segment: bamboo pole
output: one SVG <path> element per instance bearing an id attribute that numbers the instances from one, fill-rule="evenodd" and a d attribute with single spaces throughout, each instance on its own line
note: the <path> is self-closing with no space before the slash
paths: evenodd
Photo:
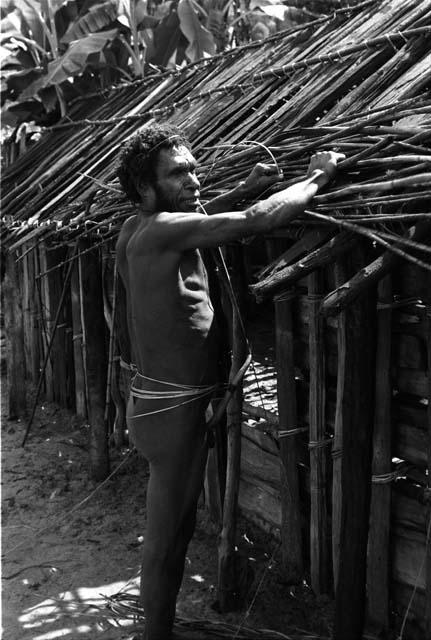
<path id="1" fill-rule="evenodd" d="M 342 484 L 342 504 L 339 565 L 335 604 L 334 633 L 334 640 L 361 640 L 364 627 L 364 617 L 366 593 L 366 564 L 371 485 L 371 449 L 374 414 L 375 374 L 375 295 L 370 291 L 346 310 L 345 342 L 344 349 L 345 367 L 342 394 L 340 400 L 343 425 Z M 363 258 L 358 247 L 358 257 L 363 263 Z"/>
<path id="2" fill-rule="evenodd" d="M 379 284 L 379 293 L 377 331 L 376 374 L 376 388 L 372 470 L 373 476 L 370 515 L 368 577 L 368 618 L 379 636 L 387 634 L 389 626 L 389 601 L 390 553 L 391 483 L 377 482 L 378 478 L 390 473 L 392 464 L 391 431 L 392 424 L 391 417 L 392 391 L 391 368 L 392 336 L 392 284 L 390 276 L 386 276 Z"/>
<path id="3" fill-rule="evenodd" d="M 322 445 L 325 441 L 326 424 L 325 417 L 326 389 L 326 373 L 324 331 L 324 322 L 320 314 L 320 307 L 323 289 L 322 282 L 322 273 L 317 272 L 309 276 L 308 281 L 309 315 L 309 363 L 310 379 L 309 402 L 309 438 L 310 460 L 310 494 L 311 498 L 310 521 L 310 563 L 311 585 L 315 594 L 329 593 L 331 582 L 329 568 L 330 563 L 328 525 L 327 502 L 327 447 Z"/>
<path id="4" fill-rule="evenodd" d="M 6 271 L 4 283 L 4 312 L 7 352 L 8 401 L 8 419 L 17 419 L 26 415 L 27 411 L 25 369 L 24 334 L 21 291 L 20 286 L 19 272 L 15 253 L 8 253 L 6 260 Z"/>
<path id="5" fill-rule="evenodd" d="M 79 256 L 82 279 L 81 288 L 81 311 L 83 319 L 84 347 L 84 365 L 86 373 L 87 404 L 90 427 L 90 440 L 89 444 L 91 475 L 94 481 L 99 481 L 105 479 L 109 473 L 108 435 L 106 422 L 104 418 L 107 359 L 105 340 L 105 322 L 104 317 L 101 272 L 98 253 L 94 251 Z"/>

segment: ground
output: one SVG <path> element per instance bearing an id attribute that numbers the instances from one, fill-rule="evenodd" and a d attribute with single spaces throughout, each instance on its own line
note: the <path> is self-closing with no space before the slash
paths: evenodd
<path id="1" fill-rule="evenodd" d="M 89 479 L 87 446 L 88 426 L 67 411 L 41 401 L 26 447 L 21 446 L 26 420 L 11 421 L 6 418 L 5 393 L 6 385 L 3 379 L 2 390 L 3 571 L 3 640 L 98 640 L 133 639 L 132 620 L 117 617 L 106 608 L 107 597 L 119 592 L 137 594 L 142 539 L 145 534 L 145 493 L 148 476 L 145 462 L 127 449 L 112 452 L 112 469 L 122 465 L 112 478 L 99 488 Z M 302 629 L 316 634 L 308 637 L 327 637 L 330 606 L 326 598 L 315 599 L 305 586 L 292 590 L 280 578 L 277 553 L 272 557 L 275 543 L 241 520 L 240 539 L 255 569 L 255 579 L 250 592 L 248 610 L 222 615 L 215 611 L 217 568 L 217 533 L 202 504 L 199 509 L 197 530 L 188 552 L 184 579 L 176 613 L 184 622 L 185 638 L 213 638 L 209 630 L 192 633 L 188 620 L 197 619 L 231 625 L 223 637 L 236 638 L 248 637 L 243 627 L 275 629 L 296 638 L 303 637 Z"/>

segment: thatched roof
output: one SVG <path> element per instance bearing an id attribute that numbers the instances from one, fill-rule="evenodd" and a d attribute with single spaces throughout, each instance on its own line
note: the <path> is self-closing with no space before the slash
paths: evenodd
<path id="1" fill-rule="evenodd" d="M 363 227 L 379 229 L 377 215 L 405 215 L 388 233 L 387 243 L 406 231 L 406 220 L 417 220 L 412 214 L 430 217 L 431 161 L 431 0 L 368 0 L 296 28 L 175 71 L 169 71 L 74 101 L 65 120 L 47 132 L 3 173 L 3 239 L 11 249 L 49 237 L 51 242 L 63 243 L 81 234 L 95 236 L 101 243 L 115 236 L 122 221 L 133 211 L 115 183 L 115 163 L 120 144 L 143 124 L 156 120 L 168 121 L 187 130 L 199 161 L 204 196 L 215 194 L 243 179 L 257 160 L 270 161 L 267 145 L 283 170 L 287 184 L 305 173 L 308 156 L 315 150 L 332 148 L 347 153 L 348 159 L 334 186 L 316 199 L 313 211 L 325 216 L 337 209 L 338 217 L 360 213 Z M 322 223 L 308 215 L 302 224 Z M 330 221 L 336 231 L 340 222 Z"/>

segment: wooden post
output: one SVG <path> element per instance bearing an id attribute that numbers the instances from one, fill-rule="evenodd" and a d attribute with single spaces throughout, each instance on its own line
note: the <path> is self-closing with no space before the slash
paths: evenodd
<path id="1" fill-rule="evenodd" d="M 68 379 L 72 373 L 69 371 L 71 363 L 68 360 L 68 356 L 66 342 L 69 335 L 66 331 L 68 327 L 67 318 L 66 298 L 64 296 L 64 301 L 61 307 L 55 334 L 52 341 L 51 359 L 52 371 L 52 386 L 53 400 L 61 406 L 65 407 L 69 406 Z M 48 317 L 48 337 L 50 340 L 54 330 L 53 321 L 59 307 L 59 302 L 61 297 L 64 284 L 64 274 L 61 269 L 56 266 L 65 260 L 66 252 L 62 249 L 46 249 L 46 263 L 47 269 L 53 269 L 44 278 L 48 290 L 49 306 L 47 309 Z"/>
<path id="2" fill-rule="evenodd" d="M 78 260 L 75 260 L 71 275 L 71 283 L 70 287 L 71 295 L 71 304 L 73 353 L 75 384 L 75 410 L 77 415 L 82 418 L 87 418 L 86 393 L 86 389 L 83 358 L 83 329 L 81 319 L 81 308 L 79 265 Z"/>
<path id="3" fill-rule="evenodd" d="M 285 581 L 291 584 L 299 584 L 303 577 L 303 557 L 299 494 L 299 484 L 297 463 L 296 436 L 292 436 L 280 438 L 281 511 L 282 515 L 281 532 L 282 554 L 282 567 Z M 293 347 L 294 338 L 291 300 L 275 301 L 276 358 L 279 423 L 279 431 L 289 431 L 297 428 L 297 412 Z"/>
<path id="4" fill-rule="evenodd" d="M 18 256 L 14 253 L 8 253 L 6 263 L 6 271 L 4 283 L 4 299 L 5 329 L 7 341 L 7 365 L 8 387 L 8 419 L 15 419 L 25 416 L 27 412 L 26 396 L 25 363 L 23 318 L 21 293 L 19 285 L 19 268 L 16 260 Z"/>
<path id="5" fill-rule="evenodd" d="M 379 284 L 379 301 L 377 321 L 376 374 L 376 389 L 372 468 L 373 478 L 371 503 L 368 560 L 368 614 L 370 622 L 379 635 L 386 634 L 389 626 L 389 591 L 390 569 L 390 535 L 391 483 L 378 483 L 378 476 L 390 473 L 392 456 L 391 451 L 391 412 L 392 394 L 391 371 L 392 331 L 392 285 L 390 276 L 386 276 Z"/>
<path id="6" fill-rule="evenodd" d="M 116 346 L 120 357 L 125 363 L 130 364 L 134 362 L 129 333 L 127 313 L 127 297 L 125 288 L 121 278 L 118 273 L 117 278 L 117 292 L 116 313 L 114 317 L 114 325 L 116 337 Z M 125 439 L 126 433 L 126 409 L 129 396 L 131 381 L 131 372 L 120 366 L 118 376 L 118 388 L 124 390 L 121 399 L 123 407 L 123 412 L 119 411 L 115 419 L 114 430 L 114 437 L 116 446 L 121 446 Z"/>
<path id="7" fill-rule="evenodd" d="M 34 264 L 34 257 L 33 252 L 27 253 L 28 248 L 25 244 L 23 248 L 24 256 L 22 262 L 23 313 L 24 331 L 24 342 L 26 358 L 26 371 L 28 379 L 36 384 L 38 380 L 40 371 L 39 354 L 39 346 L 37 330 L 37 296 L 35 283 Z"/>
<path id="8" fill-rule="evenodd" d="M 50 316 L 51 305 L 49 291 L 48 281 L 46 276 L 41 276 L 38 283 L 40 298 L 39 302 L 42 333 L 41 331 L 42 345 L 41 361 L 44 361 L 49 345 L 52 326 Z M 51 358 L 47 358 L 45 365 L 44 377 L 45 379 L 45 394 L 47 401 L 54 401 L 53 388 L 53 371 Z M 47 272 L 47 260 L 45 243 L 41 243 L 38 250 L 39 264 L 39 274 Z"/>
<path id="9" fill-rule="evenodd" d="M 108 431 L 104 418 L 107 360 L 105 332 L 101 269 L 97 250 L 81 254 L 79 258 L 82 277 L 81 296 L 81 308 L 83 319 L 84 347 L 85 351 L 84 363 L 86 374 L 88 417 L 90 425 L 90 455 L 91 475 L 94 480 L 99 481 L 105 479 L 109 472 Z"/>
<path id="10" fill-rule="evenodd" d="M 310 373 L 309 416 L 310 480 L 310 497 L 311 501 L 310 522 L 310 563 L 311 585 L 315 594 L 328 593 L 330 589 L 330 564 L 326 486 L 327 478 L 327 449 L 325 445 L 326 427 L 325 414 L 326 392 L 326 373 L 324 331 L 324 321 L 319 312 L 323 293 L 321 272 L 309 275 L 308 282 L 309 314 L 309 369 Z"/>
<path id="11" fill-rule="evenodd" d="M 342 458 L 343 436 L 343 420 L 342 403 L 346 365 L 346 316 L 343 310 L 338 316 L 337 339 L 338 350 L 337 369 L 337 379 L 336 406 L 332 455 L 332 561 L 334 590 L 337 586 L 339 564 L 340 544 L 341 518 L 342 502 Z M 335 282 L 337 287 L 341 286 L 345 280 L 346 272 L 344 260 L 340 259 L 334 267 Z"/>
<path id="12" fill-rule="evenodd" d="M 223 507 L 222 529 L 220 534 L 218 550 L 218 600 L 221 612 L 225 612 L 239 609 L 243 603 L 244 594 L 239 584 L 240 572 L 239 559 L 235 551 L 238 498 L 240 478 L 241 445 L 242 403 L 242 386 L 239 386 L 234 393 L 227 410 L 227 462 L 226 485 Z M 247 354 L 243 335 L 242 335 L 236 314 L 233 321 L 234 331 L 234 339 L 232 353 L 232 365 L 235 370 L 243 364 Z"/>
<path id="13" fill-rule="evenodd" d="M 427 331 L 426 335 L 427 343 L 428 379 L 428 459 L 427 492 L 428 502 L 427 506 L 426 531 L 427 538 L 426 541 L 426 584 L 425 599 L 426 603 L 425 607 L 425 637 L 431 637 L 431 274 L 428 272 L 426 276 L 428 285 L 427 289 L 428 295 L 426 302 L 427 326 Z"/>
<path id="14" fill-rule="evenodd" d="M 335 607 L 334 640 L 361 640 L 363 632 L 366 588 L 366 565 L 371 487 L 371 450 L 374 413 L 375 379 L 375 296 L 372 290 L 367 292 L 346 310 L 346 316 L 344 353 L 340 354 L 345 362 L 344 378 L 340 405 L 343 433 L 342 476 L 342 504 L 339 565 Z"/>
<path id="15" fill-rule="evenodd" d="M 218 552 L 218 602 L 221 613 L 240 609 L 244 604 L 247 588 L 247 558 L 241 566 L 241 559 L 235 550 L 236 544 L 237 519 L 241 466 L 241 442 L 242 408 L 243 391 L 241 382 L 234 392 L 227 408 L 227 449 L 226 482 L 223 505 L 222 527 L 219 539 Z M 231 371 L 237 372 L 246 359 L 248 351 L 242 320 L 238 313 L 239 309 L 233 303 L 232 308 L 232 360 Z M 230 261 L 232 268 L 231 279 L 234 292 L 244 287 L 244 276 L 241 247 L 229 247 Z"/>

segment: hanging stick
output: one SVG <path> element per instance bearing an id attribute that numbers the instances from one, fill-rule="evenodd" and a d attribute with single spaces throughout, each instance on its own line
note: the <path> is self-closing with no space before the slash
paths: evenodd
<path id="1" fill-rule="evenodd" d="M 30 418 L 28 422 L 22 443 L 22 447 L 24 447 L 32 426 L 43 382 L 45 371 L 53 344 L 60 316 L 67 291 L 67 289 L 73 266 L 73 261 L 70 261 L 64 282 L 63 287 L 54 321 L 51 335 L 47 347 L 36 391 Z M 77 250 L 77 244 L 76 244 L 72 253 L 75 254 Z"/>
<path id="2" fill-rule="evenodd" d="M 104 418 L 106 422 L 108 419 L 109 406 L 112 382 L 112 375 L 114 355 L 115 331 L 116 300 L 117 298 L 117 264 L 115 260 L 114 269 L 113 292 L 113 303 L 109 330 L 110 328 L 109 345 L 108 367 L 107 378 L 106 393 Z"/>

